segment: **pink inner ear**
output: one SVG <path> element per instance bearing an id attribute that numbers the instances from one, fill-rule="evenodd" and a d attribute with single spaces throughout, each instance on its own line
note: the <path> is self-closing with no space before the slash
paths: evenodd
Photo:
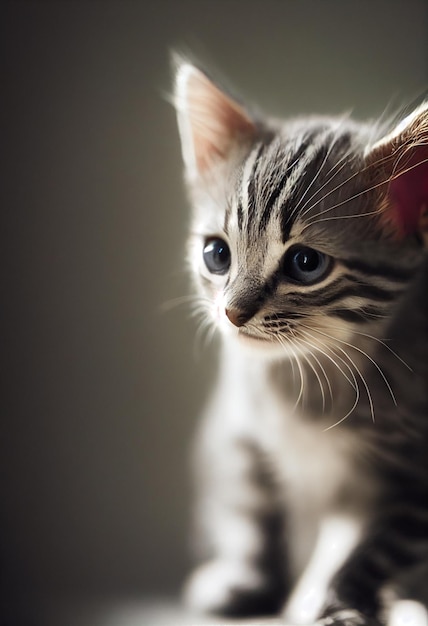
<path id="1" fill-rule="evenodd" d="M 428 207 L 428 147 L 417 147 L 413 156 L 406 162 L 405 171 L 390 183 L 390 194 L 396 213 L 396 221 L 402 235 L 411 235 L 418 231 L 421 214 L 424 207 Z"/>

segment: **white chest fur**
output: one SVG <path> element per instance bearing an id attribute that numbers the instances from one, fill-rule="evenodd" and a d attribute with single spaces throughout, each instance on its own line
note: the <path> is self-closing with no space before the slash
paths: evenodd
<path id="1" fill-rule="evenodd" d="M 320 513 L 335 507 L 350 489 L 356 490 L 355 482 L 359 482 L 355 474 L 355 448 L 357 444 L 353 434 L 340 427 L 326 431 L 322 421 L 316 422 L 309 421 L 300 413 L 288 414 L 286 407 L 278 407 L 278 414 L 276 418 L 276 436 L 272 438 L 274 463 L 278 467 L 290 498 L 299 501 L 304 500 L 310 508 Z"/>
<path id="2" fill-rule="evenodd" d="M 362 443 L 345 422 L 327 431 L 329 423 L 327 419 L 306 416 L 303 410 L 279 396 L 271 381 L 267 364 L 262 360 L 249 357 L 248 352 L 230 349 L 227 345 L 223 355 L 223 362 L 219 398 L 224 416 L 223 427 L 230 431 L 250 433 L 265 450 L 272 463 L 272 468 L 287 493 L 287 498 L 306 503 L 315 512 L 331 511 L 336 505 L 343 506 L 345 500 L 357 506 L 366 498 L 367 489 L 357 467 L 357 459 L 363 456 Z M 352 498 L 346 496 L 352 493 Z"/>
<path id="3" fill-rule="evenodd" d="M 348 549 L 357 533 L 355 527 L 363 525 L 370 507 L 369 502 L 376 488 L 372 481 L 367 481 L 362 474 L 362 467 L 356 460 L 362 456 L 362 443 L 345 423 L 326 431 L 326 420 L 310 418 L 278 396 L 267 373 L 266 363 L 248 360 L 248 356 L 231 352 L 227 356 L 227 362 L 223 372 L 222 394 L 226 395 L 228 405 L 236 408 L 227 414 L 235 416 L 227 427 L 250 432 L 265 450 L 288 510 L 287 534 L 292 536 L 292 566 L 296 575 L 300 575 L 313 553 L 325 520 L 337 516 L 346 518 L 345 525 L 351 529 L 344 539 L 343 553 Z M 341 553 L 339 548 L 335 548 L 335 555 Z"/>

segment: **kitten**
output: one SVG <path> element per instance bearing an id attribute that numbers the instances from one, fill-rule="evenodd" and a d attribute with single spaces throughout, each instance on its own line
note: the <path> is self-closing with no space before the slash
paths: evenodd
<path id="1" fill-rule="evenodd" d="M 200 306 L 222 335 L 219 376 L 198 439 L 196 472 L 198 484 L 197 521 L 202 562 L 187 585 L 187 599 L 196 609 L 233 615 L 253 615 L 281 611 L 287 622 L 360 625 L 381 623 L 392 600 L 403 599 L 428 605 L 427 330 L 427 257 L 426 250 L 428 191 L 428 104 L 421 106 L 385 134 L 379 125 L 355 123 L 345 118 L 308 118 L 280 121 L 253 114 L 220 89 L 205 73 L 182 58 L 176 61 L 175 99 L 187 185 L 193 209 L 189 259 Z"/>

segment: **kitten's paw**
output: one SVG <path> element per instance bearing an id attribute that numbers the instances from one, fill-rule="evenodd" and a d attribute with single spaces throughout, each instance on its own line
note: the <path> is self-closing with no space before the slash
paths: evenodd
<path id="1" fill-rule="evenodd" d="M 373 618 L 365 615 L 356 609 L 349 609 L 341 609 L 334 611 L 330 614 L 324 616 L 316 622 L 316 626 L 380 626 L 380 622 Z"/>
<path id="2" fill-rule="evenodd" d="M 416 601 L 410 600 L 398 600 L 393 603 L 387 622 L 388 626 L 428 626 L 428 607 L 426 607 L 422 604 Z"/>
<path id="3" fill-rule="evenodd" d="M 278 592 L 269 584 L 267 576 L 253 566 L 246 563 L 222 560 L 215 560 L 200 566 L 191 576 L 185 588 L 185 600 L 188 605 L 197 611 L 231 616 L 268 615 L 277 611 L 281 602 Z"/>

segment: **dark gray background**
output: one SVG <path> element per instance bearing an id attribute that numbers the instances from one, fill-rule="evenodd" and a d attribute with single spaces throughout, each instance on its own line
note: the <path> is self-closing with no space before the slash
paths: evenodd
<path id="1" fill-rule="evenodd" d="M 394 108 L 417 97 L 428 85 L 428 4 L 422 0 L 297 1 L 264 0 L 104 2 L 2 2 L 0 19 L 1 73 L 2 278 L 1 291 L 3 382 L 0 445 L 1 493 L 0 552 L 3 607 L 30 592 L 49 595 L 170 593 L 177 590 L 188 565 L 186 532 L 190 500 L 187 472 L 188 447 L 206 388 L 212 353 L 194 360 L 194 326 L 185 307 L 161 314 L 161 303 L 188 292 L 182 260 L 188 212 L 181 182 L 181 159 L 173 111 L 167 100 L 170 86 L 169 49 L 187 49 L 237 87 L 238 92 L 275 114 L 354 111 L 357 117 L 378 116 L 392 100 Z"/>

